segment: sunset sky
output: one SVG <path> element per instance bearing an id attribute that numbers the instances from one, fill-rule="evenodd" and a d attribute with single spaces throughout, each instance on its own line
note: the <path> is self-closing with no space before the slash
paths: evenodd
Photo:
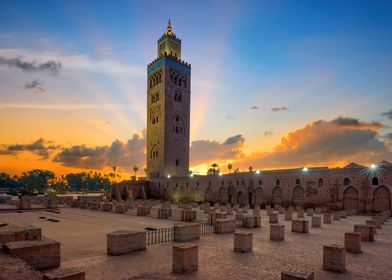
<path id="1" fill-rule="evenodd" d="M 146 65 L 156 58 L 156 40 L 165 32 L 168 18 L 172 23 L 174 33 L 182 40 L 182 59 L 192 64 L 191 139 L 191 170 L 202 175 L 211 163 L 217 162 L 225 173 L 227 163 L 244 170 L 251 166 L 255 169 L 264 169 L 309 166 L 342 166 L 353 161 L 363 164 L 369 164 L 384 160 L 392 161 L 392 1 L 154 1 L 14 1 L 1 0 L 0 8 L 0 171 L 16 174 L 35 168 L 49 169 L 59 173 L 109 169 L 116 165 L 124 175 L 135 165 L 140 167 L 140 176 L 145 162 L 146 94 Z"/>

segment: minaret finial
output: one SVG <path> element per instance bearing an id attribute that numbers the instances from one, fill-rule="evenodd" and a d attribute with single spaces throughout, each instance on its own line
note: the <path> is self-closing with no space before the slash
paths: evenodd
<path id="1" fill-rule="evenodd" d="M 171 35 L 173 35 L 171 23 L 170 19 L 169 17 L 168 23 L 167 30 L 166 34 Z"/>

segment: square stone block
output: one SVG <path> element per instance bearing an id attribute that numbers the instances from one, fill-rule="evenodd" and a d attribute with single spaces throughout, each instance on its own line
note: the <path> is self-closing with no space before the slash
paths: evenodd
<path id="1" fill-rule="evenodd" d="M 269 223 L 277 223 L 279 222 L 279 218 L 277 213 L 272 213 L 270 214 L 269 215 Z"/>
<path id="2" fill-rule="evenodd" d="M 340 212 L 336 212 L 338 211 L 334 212 L 333 213 L 333 220 L 337 220 L 335 221 L 340 220 Z"/>
<path id="3" fill-rule="evenodd" d="M 359 232 L 346 232 L 344 237 L 344 241 L 345 247 L 347 252 L 354 253 L 360 253 L 361 251 L 361 233 Z"/>
<path id="4" fill-rule="evenodd" d="M 247 228 L 254 228 L 255 226 L 255 216 L 251 215 L 244 215 L 242 218 L 242 227 Z"/>
<path id="5" fill-rule="evenodd" d="M 280 207 L 280 205 L 276 204 L 274 206 L 274 210 L 278 210 Z"/>
<path id="6" fill-rule="evenodd" d="M 294 206 L 289 206 L 288 209 L 288 211 L 293 212 L 294 212 Z"/>
<path id="7" fill-rule="evenodd" d="M 347 214 L 348 216 L 347 211 L 348 210 L 341 210 L 340 213 L 340 217 L 343 218 L 347 218 Z"/>
<path id="8" fill-rule="evenodd" d="M 329 270 L 334 272 L 338 272 L 340 273 L 345 271 L 345 247 L 343 246 L 332 244 L 334 245 L 323 246 L 323 269 L 325 270 Z"/>
<path id="9" fill-rule="evenodd" d="M 25 233 L 22 229 L 18 228 L 7 228 L 9 229 L 0 230 L 0 243 L 4 244 L 4 243 L 17 241 L 21 241 L 25 240 Z"/>
<path id="10" fill-rule="evenodd" d="M 332 213 L 325 213 L 324 212 L 323 217 L 324 224 L 332 224 Z"/>
<path id="11" fill-rule="evenodd" d="M 112 203 L 107 202 L 103 202 L 102 204 L 101 202 L 101 209 L 104 211 L 112 211 Z"/>
<path id="12" fill-rule="evenodd" d="M 137 231 L 122 230 L 113 232 L 107 234 L 107 255 L 119 255 L 134 251 L 146 249 L 146 231 Z"/>
<path id="13" fill-rule="evenodd" d="M 60 253 L 60 243 L 56 241 L 49 239 L 45 239 L 43 240 L 25 241 L 21 241 L 9 242 L 3 245 L 4 251 L 8 253 L 14 254 L 37 270 L 59 267 L 61 258 Z"/>
<path id="14" fill-rule="evenodd" d="M 223 234 L 226 233 L 231 233 L 235 231 L 236 221 L 233 219 L 217 219 L 215 223 L 215 225 L 214 229 L 215 233 Z"/>
<path id="15" fill-rule="evenodd" d="M 180 224 L 176 224 L 173 226 L 174 232 L 174 241 L 177 242 L 181 242 L 193 240 L 198 239 L 200 239 L 201 233 L 201 225 L 198 223 L 182 223 Z"/>
<path id="16" fill-rule="evenodd" d="M 271 205 L 266 205 L 265 209 L 267 210 L 271 208 Z"/>
<path id="17" fill-rule="evenodd" d="M 299 209 L 298 211 L 297 209 L 297 218 L 304 218 L 304 213 L 303 209 Z"/>
<path id="18" fill-rule="evenodd" d="M 313 216 L 314 213 L 314 209 L 312 208 L 307 208 L 307 216 Z"/>
<path id="19" fill-rule="evenodd" d="M 198 270 L 198 245 L 187 243 L 183 243 L 185 244 L 173 245 L 172 250 L 172 268 L 173 272 L 178 273 L 188 273 L 193 272 Z"/>
<path id="20" fill-rule="evenodd" d="M 271 224 L 270 227 L 270 240 L 273 241 L 282 241 L 284 240 L 285 230 L 285 226 L 282 224 Z"/>
<path id="21" fill-rule="evenodd" d="M 375 227 L 367 225 L 357 224 L 355 225 L 354 226 L 354 232 L 360 232 L 361 234 L 361 240 L 364 241 L 374 241 L 374 233 Z"/>
<path id="22" fill-rule="evenodd" d="M 316 207 L 315 210 L 315 212 L 313 213 L 317 214 L 321 214 L 322 212 L 320 207 Z"/>
<path id="23" fill-rule="evenodd" d="M 44 280 L 85 280 L 85 272 L 76 269 L 71 268 L 67 269 L 59 269 L 44 274 L 43 279 Z"/>
<path id="24" fill-rule="evenodd" d="M 290 211 L 285 211 L 285 220 L 287 221 L 291 221 L 292 219 L 292 214 L 294 214 Z"/>
<path id="25" fill-rule="evenodd" d="M 253 245 L 252 241 L 253 237 L 253 233 L 249 232 L 235 232 L 234 235 L 234 251 L 237 252 L 251 252 L 252 250 Z"/>
<path id="26" fill-rule="evenodd" d="M 254 216 L 255 222 L 255 227 L 257 228 L 261 227 L 261 216 Z"/>
<path id="27" fill-rule="evenodd" d="M 375 230 L 374 228 L 374 233 L 377 233 L 377 221 L 371 220 L 366 220 L 366 225 L 373 226 L 374 226 Z"/>
<path id="28" fill-rule="evenodd" d="M 302 269 L 296 269 L 294 270 L 281 272 L 281 280 L 314 280 L 314 273 L 315 272 Z"/>
<path id="29" fill-rule="evenodd" d="M 254 209 L 253 211 L 253 215 L 258 216 L 262 215 L 261 214 L 261 210 L 259 209 Z"/>
<path id="30" fill-rule="evenodd" d="M 309 231 L 309 221 L 305 219 L 293 219 L 292 222 L 292 232 L 303 233 L 308 233 Z"/>
<path id="31" fill-rule="evenodd" d="M 143 206 L 139 205 L 137 208 L 137 216 L 147 216 L 151 213 L 150 212 L 151 207 L 149 206 Z"/>
<path id="32" fill-rule="evenodd" d="M 115 209 L 116 213 L 122 214 L 125 213 L 126 206 L 123 204 L 117 204 L 115 207 L 116 211 Z"/>
<path id="33" fill-rule="evenodd" d="M 280 207 L 279 210 L 279 214 L 284 214 L 285 208 L 284 207 Z"/>
<path id="34" fill-rule="evenodd" d="M 312 217 L 311 222 L 311 226 L 317 228 L 317 227 L 321 227 L 321 216 L 317 216 L 315 215 L 313 216 Z"/>

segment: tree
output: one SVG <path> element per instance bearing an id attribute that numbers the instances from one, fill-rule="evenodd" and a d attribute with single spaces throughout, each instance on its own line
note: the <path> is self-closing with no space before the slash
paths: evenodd
<path id="1" fill-rule="evenodd" d="M 219 166 L 218 168 L 218 164 L 214 163 L 213 163 L 209 169 L 208 168 L 207 175 L 215 175 L 219 173 L 220 171 Z"/>
<path id="2" fill-rule="evenodd" d="M 36 169 L 26 172 L 24 172 L 18 181 L 22 189 L 22 193 L 25 194 L 31 195 L 37 192 L 40 193 L 44 193 L 47 189 L 49 186 L 49 181 L 54 179 L 55 177 L 54 173 L 50 171 L 46 170 L 43 170 Z"/>
<path id="3" fill-rule="evenodd" d="M 253 172 L 253 167 L 251 166 L 249 166 L 249 172 Z"/>
<path id="4" fill-rule="evenodd" d="M 133 170 L 135 173 L 135 178 L 137 178 L 137 172 L 139 168 L 139 167 L 135 165 L 134 167 L 133 165 Z"/>
<path id="5" fill-rule="evenodd" d="M 14 189 L 19 187 L 18 181 L 18 177 L 14 176 L 15 177 L 11 177 L 9 174 L 5 173 L 0 173 L 0 188 L 9 188 Z"/>
<path id="6" fill-rule="evenodd" d="M 233 167 L 233 166 L 230 162 L 227 167 L 229 169 L 229 173 L 231 173 L 231 171 Z"/>

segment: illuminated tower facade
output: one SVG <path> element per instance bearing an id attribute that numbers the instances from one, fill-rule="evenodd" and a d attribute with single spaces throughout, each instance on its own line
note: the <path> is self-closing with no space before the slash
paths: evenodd
<path id="1" fill-rule="evenodd" d="M 147 72 L 147 174 L 149 178 L 157 178 L 167 176 L 188 176 L 189 168 L 190 115 L 191 85 L 191 65 L 181 60 L 181 40 L 174 34 L 169 20 L 167 30 L 157 42 L 157 58 L 148 65 Z"/>

